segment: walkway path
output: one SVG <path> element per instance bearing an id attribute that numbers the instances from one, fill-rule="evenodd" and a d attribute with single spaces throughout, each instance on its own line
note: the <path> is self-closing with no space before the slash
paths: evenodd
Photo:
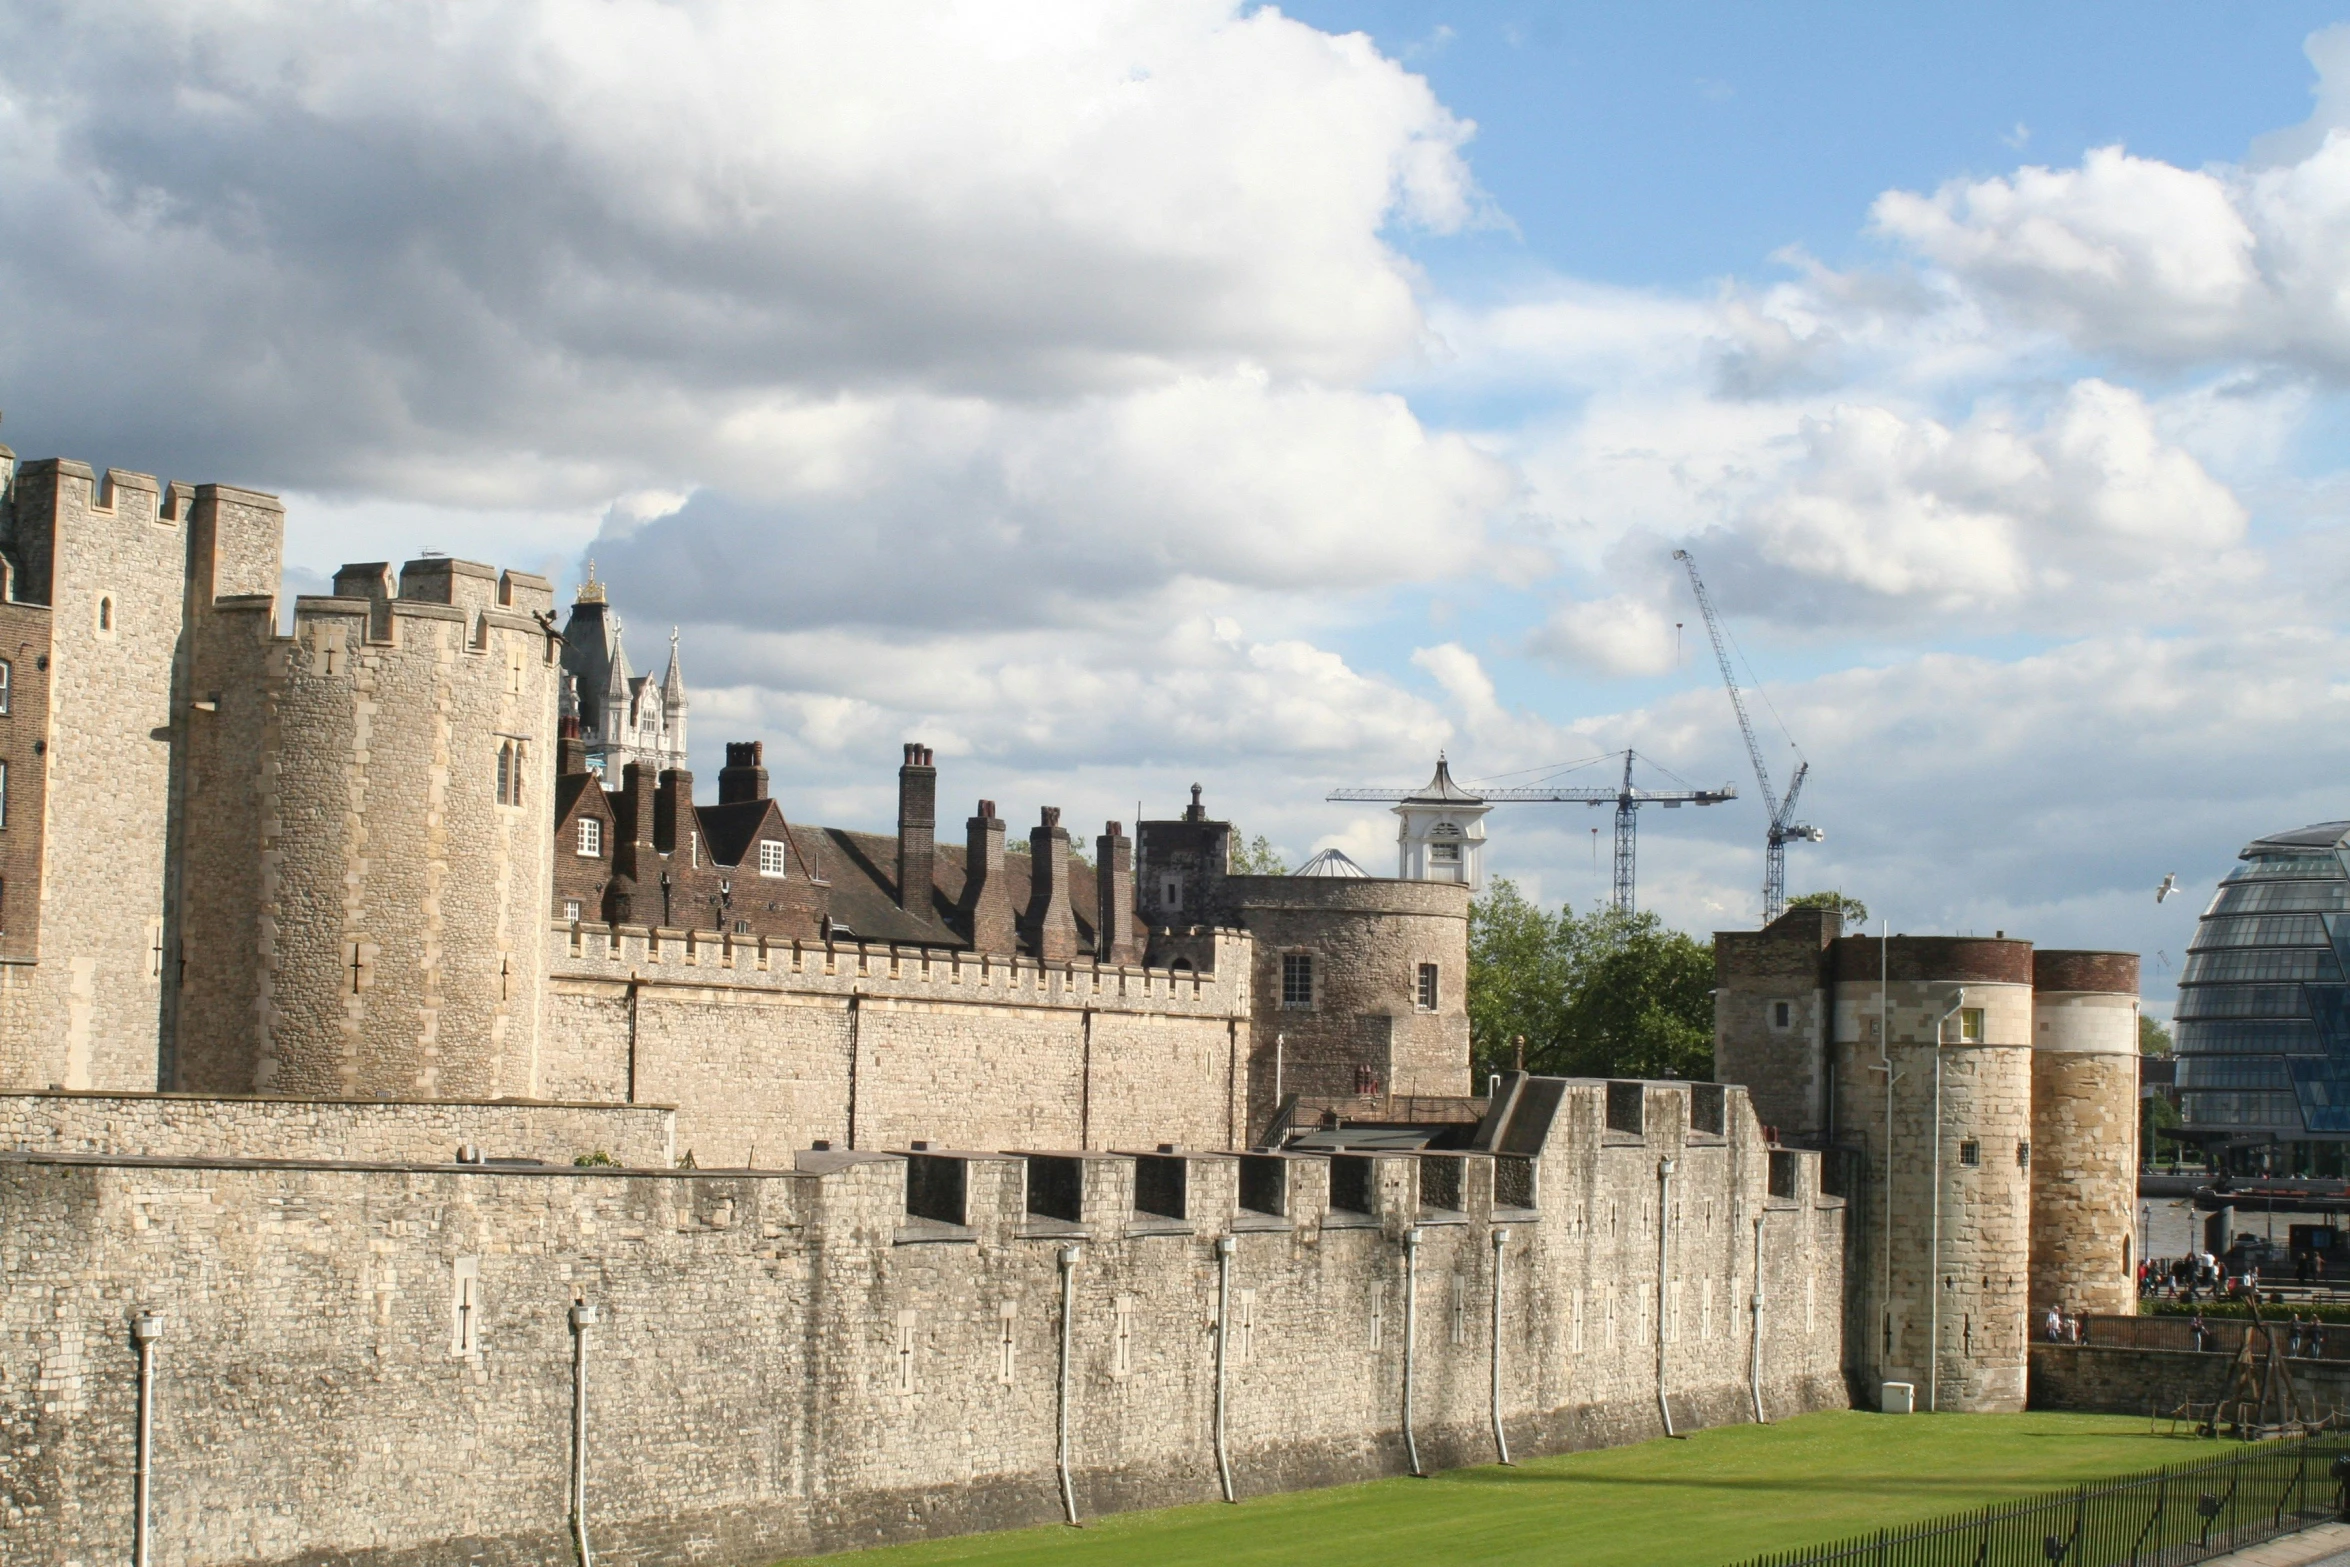
<path id="1" fill-rule="evenodd" d="M 2212 1561 L 2206 1567 L 2350 1567 L 2350 1524 L 2330 1523 L 2283 1537 Z"/>

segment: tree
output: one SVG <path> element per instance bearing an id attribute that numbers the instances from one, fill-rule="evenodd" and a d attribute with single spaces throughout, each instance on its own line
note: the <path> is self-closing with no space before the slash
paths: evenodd
<path id="1" fill-rule="evenodd" d="M 1846 928 L 1855 931 L 1864 928 L 1869 918 L 1869 910 L 1863 901 L 1846 896 L 1839 891 L 1822 891 L 1804 894 L 1788 899 L 1788 908 L 1806 907 L 1826 909 L 1840 913 Z"/>
<path id="2" fill-rule="evenodd" d="M 1230 873 L 1237 875 L 1257 875 L 1278 876 L 1288 874 L 1289 868 L 1281 855 L 1264 835 L 1259 835 L 1247 843 L 1235 843 L 1230 858 Z"/>
<path id="3" fill-rule="evenodd" d="M 2141 1012 L 2138 1019 L 2138 1035 L 2141 1052 L 2145 1054 L 2169 1054 L 2173 1049 L 2173 1037 L 2168 1027 L 2156 1019 Z"/>
<path id="4" fill-rule="evenodd" d="M 1713 960 L 1710 945 L 1668 928 L 1652 913 L 1626 916 L 1605 908 L 1578 917 L 1569 905 L 1553 915 L 1531 905 L 1508 879 L 1496 879 L 1471 908 L 1468 1000 L 1473 1054 L 1481 1074 L 1513 1065 L 1518 1035 L 1524 1035 L 1527 1069 L 1559 1075 L 1705 1078 L 1711 1074 Z"/>

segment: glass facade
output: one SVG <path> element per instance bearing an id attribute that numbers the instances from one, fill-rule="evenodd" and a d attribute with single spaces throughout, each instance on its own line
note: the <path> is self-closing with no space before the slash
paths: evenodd
<path id="1" fill-rule="evenodd" d="M 2350 1140 L 2350 983 L 2346 983 L 2346 959 L 2350 959 L 2350 822 L 2332 822 L 2266 837 L 2247 846 L 2198 924 L 2182 974 L 2174 1026 L 2184 1134 L 2205 1140 Z"/>

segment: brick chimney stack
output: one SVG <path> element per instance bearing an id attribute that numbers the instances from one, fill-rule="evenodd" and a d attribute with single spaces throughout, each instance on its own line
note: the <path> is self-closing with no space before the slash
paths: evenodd
<path id="1" fill-rule="evenodd" d="M 1133 841 L 1124 834 L 1121 822 L 1109 821 L 1097 843 L 1097 909 L 1096 960 L 1116 964 L 1133 964 L 1140 960 L 1134 906 Z"/>
<path id="2" fill-rule="evenodd" d="M 690 770 L 668 769 L 658 773 L 654 812 L 654 845 L 659 853 L 673 855 L 684 851 L 687 843 L 686 834 L 693 830 L 692 803 L 693 778 Z"/>
<path id="3" fill-rule="evenodd" d="M 1060 824 L 1060 808 L 1042 807 L 1040 825 L 1031 831 L 1031 897 L 1026 920 L 1040 962 L 1068 962 L 1077 955 L 1077 931 L 1068 887 L 1070 835 Z"/>
<path id="4" fill-rule="evenodd" d="M 725 804 L 766 799 L 769 791 L 769 775 L 763 765 L 763 742 L 728 742 L 726 749 L 726 763 L 718 775 L 718 803 Z"/>
<path id="5" fill-rule="evenodd" d="M 585 745 L 576 713 L 567 713 L 559 719 L 558 749 L 558 776 L 574 776 L 588 771 Z"/>
<path id="6" fill-rule="evenodd" d="M 917 743 L 906 743 L 899 778 L 897 900 L 900 907 L 926 923 L 933 918 L 937 774 L 931 748 Z"/>
<path id="7" fill-rule="evenodd" d="M 960 912 L 967 924 L 972 950 L 984 954 L 1007 957 L 1016 951 L 1016 926 L 1005 878 L 1006 827 L 992 800 L 980 800 L 977 813 L 967 821 L 966 879 Z"/>
<path id="8" fill-rule="evenodd" d="M 614 845 L 614 874 L 609 892 L 610 916 L 614 923 L 655 924 L 660 922 L 659 900 L 639 897 L 639 884 L 649 877 L 657 879 L 659 871 L 654 838 L 657 780 L 653 769 L 632 761 L 624 767 L 619 812 L 629 825 L 629 834 Z"/>

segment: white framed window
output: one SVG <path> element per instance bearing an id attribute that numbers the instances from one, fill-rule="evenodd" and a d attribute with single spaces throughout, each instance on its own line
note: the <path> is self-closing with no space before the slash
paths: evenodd
<path id="1" fill-rule="evenodd" d="M 581 900 L 575 899 L 566 899 L 563 905 L 563 917 L 568 921 L 578 922 L 583 916 L 583 904 Z"/>
<path id="2" fill-rule="evenodd" d="M 1419 1010 L 1430 1013 L 1439 1009 L 1439 965 L 1432 963 L 1422 963 L 1417 966 L 1416 993 L 1416 1003 Z"/>
<path id="3" fill-rule="evenodd" d="M 1958 1019 L 1958 1038 L 1965 1043 L 1982 1043 L 1985 1037 L 1985 1016 L 1983 1008 L 1961 1008 Z"/>
<path id="4" fill-rule="evenodd" d="M 1311 1009 L 1314 1004 L 1314 961 L 1311 954 L 1291 953 L 1282 956 L 1282 981 L 1281 1004 L 1285 1009 Z"/>
<path id="5" fill-rule="evenodd" d="M 1430 844 L 1431 862 L 1439 864 L 1459 864 L 1461 859 L 1461 847 L 1458 843 L 1439 842 Z"/>
<path id="6" fill-rule="evenodd" d="M 601 856 L 602 846 L 602 823 L 599 818 L 587 817 L 578 821 L 577 854 L 581 857 L 597 858 Z"/>
<path id="7" fill-rule="evenodd" d="M 752 935 L 752 926 L 748 920 L 738 919 L 733 922 L 733 933 L 737 935 Z"/>
<path id="8" fill-rule="evenodd" d="M 0 715 L 6 715 L 11 711 L 12 689 L 12 666 L 7 660 L 0 660 Z"/>
<path id="9" fill-rule="evenodd" d="M 787 859 L 785 843 L 781 840 L 766 838 L 759 841 L 759 875 L 766 877 L 784 877 L 787 873 Z"/>

